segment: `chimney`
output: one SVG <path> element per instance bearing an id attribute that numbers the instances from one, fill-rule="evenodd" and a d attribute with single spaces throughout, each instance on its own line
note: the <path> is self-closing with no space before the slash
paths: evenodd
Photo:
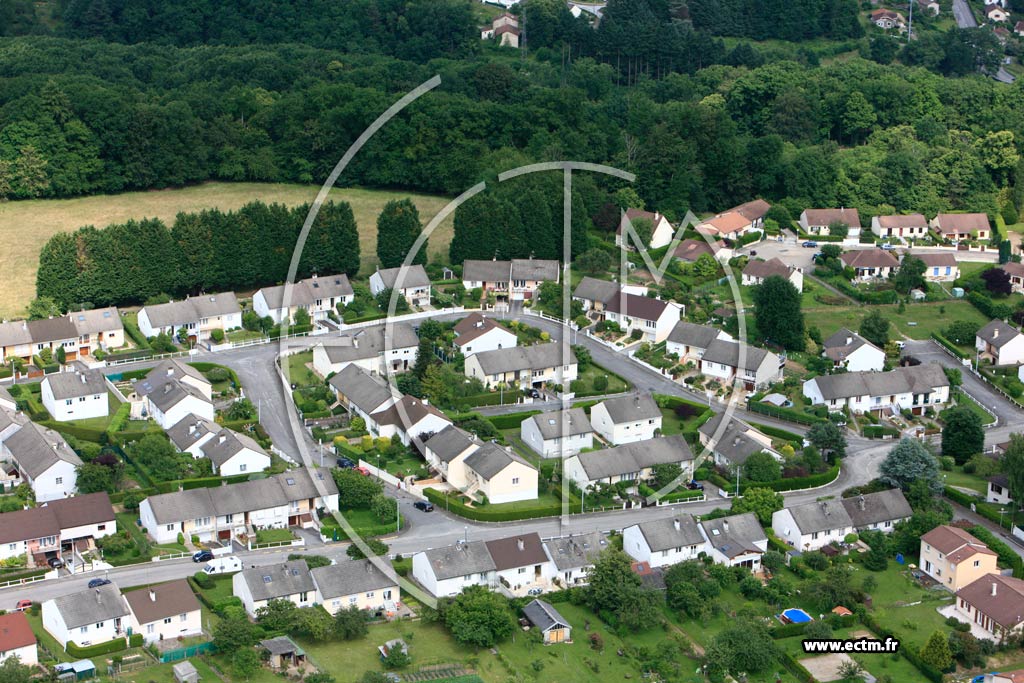
<path id="1" fill-rule="evenodd" d="M 164 394 L 165 394 L 169 393 L 172 387 L 171 386 L 169 383 L 164 385 Z"/>
<path id="2" fill-rule="evenodd" d="M 151 601 L 152 602 L 156 602 L 156 597 L 157 597 L 155 592 L 156 591 L 151 588 L 149 590 L 149 597 Z"/>
<path id="3" fill-rule="evenodd" d="M 218 438 L 218 443 L 224 443 L 226 440 L 226 435 L 224 434 L 220 434 Z"/>
<path id="4" fill-rule="evenodd" d="M 95 591 L 96 598 L 97 604 L 102 604 L 102 596 L 100 591 L 98 587 Z M 993 586 L 994 588 L 994 583 Z"/>
<path id="5" fill-rule="evenodd" d="M 524 551 L 525 549 L 525 544 L 522 538 L 518 539 L 517 540 L 517 547 L 520 552 Z"/>
<path id="6" fill-rule="evenodd" d="M 997 594 L 997 582 L 993 581 L 992 583 L 991 596 L 995 597 Z"/>
<path id="7" fill-rule="evenodd" d="M 679 531 L 681 528 L 680 522 L 678 518 L 674 519 L 673 520 L 673 526 L 676 531 Z"/>
<path id="8" fill-rule="evenodd" d="M 80 376 L 81 382 L 83 385 L 87 383 L 87 379 L 84 373 L 83 372 Z"/>
<path id="9" fill-rule="evenodd" d="M 858 496 L 858 506 L 861 511 L 865 511 L 865 499 L 863 495 Z"/>
<path id="10" fill-rule="evenodd" d="M 998 338 L 999 334 L 999 329 L 997 328 L 996 327 L 993 331 L 993 339 L 994 339 Z"/>
<path id="11" fill-rule="evenodd" d="M 723 530 L 726 532 L 730 531 L 729 530 L 729 523 L 727 519 L 723 519 Z"/>

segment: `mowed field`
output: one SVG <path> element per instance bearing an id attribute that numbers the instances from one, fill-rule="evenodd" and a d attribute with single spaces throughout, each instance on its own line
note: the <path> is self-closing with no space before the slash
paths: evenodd
<path id="1" fill-rule="evenodd" d="M 314 200 L 319 187 L 309 185 L 212 182 L 186 188 L 148 191 L 57 200 L 32 200 L 0 203 L 0 273 L 4 273 L 4 285 L 0 289 L 0 317 L 13 317 L 20 314 L 35 295 L 35 279 L 41 247 L 54 233 L 72 231 L 86 224 L 100 227 L 133 219 L 158 217 L 171 226 L 177 213 L 216 208 L 224 210 L 236 209 L 251 201 L 295 205 Z M 450 200 L 444 197 L 358 188 L 335 188 L 329 198 L 351 203 L 361 236 L 362 275 L 368 275 L 376 261 L 376 218 L 388 200 L 410 197 L 417 204 L 424 225 Z M 450 218 L 436 229 L 429 242 L 429 255 L 446 254 L 452 235 L 452 223 Z"/>

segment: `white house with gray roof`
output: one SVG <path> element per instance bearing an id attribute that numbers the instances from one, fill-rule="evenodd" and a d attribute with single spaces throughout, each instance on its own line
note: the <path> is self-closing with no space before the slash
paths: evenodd
<path id="1" fill-rule="evenodd" d="M 842 499 L 842 503 L 852 521 L 852 525 L 856 531 L 870 530 L 881 531 L 885 533 L 891 533 L 898 522 L 906 520 L 912 516 L 913 511 L 900 489 L 891 489 Z"/>
<path id="2" fill-rule="evenodd" d="M 42 380 L 40 389 L 41 401 L 53 418 L 60 422 L 108 416 L 109 410 L 108 383 L 104 374 L 97 370 L 91 370 L 76 362 L 73 369 L 63 372 L 48 375 Z"/>
<path id="3" fill-rule="evenodd" d="M 401 322 L 375 325 L 320 337 L 321 341 L 313 350 L 313 369 L 324 378 L 340 372 L 349 365 L 355 365 L 372 374 L 384 374 L 389 371 L 398 372 L 408 370 L 415 364 L 419 341 L 414 329 L 407 323 Z"/>
<path id="4" fill-rule="evenodd" d="M 409 265 L 411 266 L 379 269 L 370 276 L 369 283 L 371 293 L 375 296 L 386 290 L 397 291 L 407 302 L 411 306 L 423 307 L 430 304 L 431 292 L 431 282 L 423 266 L 419 265 Z"/>
<path id="5" fill-rule="evenodd" d="M 212 385 L 199 371 L 186 363 L 175 359 L 163 361 L 151 370 L 145 377 L 134 384 L 134 392 L 131 397 L 133 418 L 151 417 L 166 431 L 188 416 L 192 415 L 213 422 L 215 411 L 212 399 Z"/>
<path id="6" fill-rule="evenodd" d="M 842 328 L 822 343 L 822 354 L 833 362 L 833 367 L 844 368 L 850 372 L 883 371 L 885 363 L 885 352 L 858 334 L 846 328 Z"/>
<path id="7" fill-rule="evenodd" d="M 251 617 L 255 617 L 258 610 L 272 600 L 287 600 L 299 607 L 311 607 L 317 603 L 317 591 L 309 568 L 305 560 L 291 560 L 277 564 L 254 567 L 235 574 L 232 578 L 232 594 L 241 600 L 247 614 Z"/>
<path id="8" fill-rule="evenodd" d="M 17 477 L 32 487 L 37 503 L 69 497 L 76 491 L 77 468 L 84 463 L 60 434 L 31 422 L 27 422 L 4 440 L 0 449 L 0 456 L 6 462 L 13 464 L 17 471 Z"/>
<path id="9" fill-rule="evenodd" d="M 711 326 L 699 325 L 683 321 L 677 321 L 666 339 L 666 353 L 677 355 L 681 363 L 691 362 L 698 367 L 704 354 L 710 345 L 716 340 L 732 341 L 732 337 L 723 331 Z"/>
<path id="10" fill-rule="evenodd" d="M 600 450 L 583 452 L 566 459 L 563 466 L 564 476 L 573 481 L 583 490 L 600 483 L 613 485 L 621 481 L 647 480 L 652 476 L 654 466 L 662 464 L 679 464 L 685 478 L 689 478 L 692 473 L 694 456 L 682 435 L 671 435 Z"/>
<path id="11" fill-rule="evenodd" d="M 760 569 L 762 554 L 767 551 L 768 538 L 754 513 L 748 512 L 742 514 L 701 521 L 699 525 L 708 543 L 709 553 L 716 563 L 731 566 L 744 566 L 755 572 Z"/>
<path id="12" fill-rule="evenodd" d="M 584 311 L 594 310 L 598 312 L 604 311 L 605 303 L 620 293 L 621 288 L 619 283 L 585 276 L 576 287 L 572 294 L 572 299 L 581 302 Z"/>
<path id="13" fill-rule="evenodd" d="M 451 424 L 429 438 L 424 444 L 424 455 L 428 465 L 442 476 L 447 482 L 467 495 L 474 496 L 484 495 L 492 503 L 510 502 L 537 499 L 538 470 L 510 449 L 490 442 L 482 442 L 474 436 Z"/>
<path id="14" fill-rule="evenodd" d="M 715 465 L 734 471 L 735 467 L 744 465 L 747 459 L 755 453 L 764 451 L 780 462 L 784 459 L 772 446 L 772 439 L 734 416 L 730 416 L 727 421 L 725 411 L 716 414 L 698 429 L 700 444 L 712 452 Z"/>
<path id="15" fill-rule="evenodd" d="M 663 416 L 659 407 L 649 394 L 636 393 L 632 395 L 608 399 L 591 407 L 591 420 L 594 430 L 606 441 L 614 445 L 619 445 L 652 439 L 659 433 L 662 427 Z"/>
<path id="16" fill-rule="evenodd" d="M 198 449 L 201 456 L 210 460 L 214 473 L 220 476 L 232 476 L 242 474 L 262 472 L 271 466 L 271 456 L 250 436 L 223 427 L 212 438 L 205 440 Z"/>
<path id="17" fill-rule="evenodd" d="M 990 322 L 976 332 L 975 346 L 980 359 L 989 361 L 994 365 L 1015 365 L 1024 363 L 1024 335 L 1016 328 L 1001 320 L 996 319 Z"/>
<path id="18" fill-rule="evenodd" d="M 43 628 L 65 648 L 70 641 L 79 646 L 98 645 L 118 638 L 125 639 L 130 622 L 130 611 L 116 584 L 110 583 L 96 588 L 86 589 L 43 602 L 41 610 Z"/>
<path id="19" fill-rule="evenodd" d="M 562 385 L 566 388 L 578 375 L 577 360 L 571 349 L 564 349 L 562 344 L 555 342 L 527 346 L 508 348 L 477 353 L 465 359 L 464 373 L 468 377 L 479 379 L 488 387 L 517 384 L 523 387 L 532 387 L 539 388 L 548 383 Z"/>
<path id="20" fill-rule="evenodd" d="M 637 561 L 647 563 L 653 568 L 668 566 L 689 560 L 694 560 L 709 550 L 709 545 L 696 521 L 689 515 L 681 515 L 670 518 L 652 520 L 623 528 L 623 550 Z"/>
<path id="21" fill-rule="evenodd" d="M 408 395 L 403 395 L 400 399 L 389 406 L 372 414 L 368 425 L 372 425 L 371 433 L 376 437 L 397 438 L 406 446 L 417 440 L 440 431 L 452 423 L 444 413 L 427 403 L 425 399 L 421 399 Z"/>
<path id="22" fill-rule="evenodd" d="M 190 414 L 171 427 L 166 432 L 172 444 L 181 452 L 188 453 L 194 458 L 204 457 L 200 448 L 224 428 L 212 421 L 193 414 Z"/>
<path id="23" fill-rule="evenodd" d="M 701 357 L 700 365 L 701 373 L 728 383 L 739 380 L 748 391 L 765 387 L 782 379 L 784 361 L 776 354 L 761 348 L 750 346 L 737 341 L 714 339 Z"/>
<path id="24" fill-rule="evenodd" d="M 533 298 L 542 282 L 558 282 L 560 277 L 560 263 L 556 260 L 532 259 L 516 259 L 509 261 L 495 260 L 466 260 L 463 265 L 463 286 L 468 290 L 480 288 L 484 297 L 493 292 L 498 299 L 524 300 Z"/>
<path id="25" fill-rule="evenodd" d="M 0 387 L 0 409 L 4 409 L 14 412 L 17 408 L 17 403 L 6 387 Z"/>
<path id="26" fill-rule="evenodd" d="M 518 346 L 518 340 L 516 335 L 493 319 L 475 312 L 455 324 L 454 331 L 456 336 L 453 343 L 463 355 L 467 357 L 476 353 Z"/>
<path id="27" fill-rule="evenodd" d="M 354 300 L 354 292 L 346 274 L 326 276 L 316 276 L 298 281 L 292 284 L 287 307 L 284 302 L 286 285 L 280 285 L 262 288 L 253 295 L 253 311 L 261 317 L 270 317 L 276 324 L 286 319 L 294 322 L 296 312 L 304 309 L 313 321 L 323 320 L 332 312 L 337 312 L 338 305 L 347 305 Z"/>
<path id="28" fill-rule="evenodd" d="M 835 375 L 819 376 L 803 383 L 803 395 L 811 399 L 813 405 L 827 405 L 831 413 L 848 409 L 851 413 L 858 414 L 870 411 L 896 411 L 909 410 L 916 414 L 922 414 L 928 407 L 939 411 L 949 399 L 949 381 L 941 365 L 934 363 L 926 363 L 915 366 L 900 367 L 888 372 L 849 372 Z"/>
<path id="29" fill-rule="evenodd" d="M 842 541 L 846 535 L 854 532 L 854 524 L 842 500 L 828 499 L 785 508 L 774 512 L 772 518 L 772 528 L 776 536 L 782 541 L 800 551 L 816 550 L 835 542 Z"/>
<path id="30" fill-rule="evenodd" d="M 494 588 L 497 584 L 496 566 L 487 545 L 483 541 L 460 542 L 454 545 L 430 549 L 414 554 L 412 560 L 412 574 L 415 580 L 434 597 L 457 596 L 466 586 L 479 585 Z"/>
<path id="31" fill-rule="evenodd" d="M 185 330 L 190 340 L 196 343 L 204 343 L 210 339 L 210 333 L 216 328 L 223 332 L 242 327 L 242 311 L 233 292 L 225 292 L 216 294 L 205 294 L 186 298 L 185 300 L 143 307 L 138 314 L 138 326 L 143 335 L 149 338 L 164 333 L 175 339 L 180 330 Z"/>
<path id="32" fill-rule="evenodd" d="M 583 408 L 571 408 L 566 410 L 540 413 L 523 420 L 520 431 L 521 440 L 533 450 L 545 458 L 563 458 L 593 447 L 593 428 Z"/>
<path id="33" fill-rule="evenodd" d="M 78 335 L 78 358 L 91 355 L 98 350 L 111 350 L 124 346 L 124 330 L 119 310 L 113 306 L 85 311 L 70 312 L 68 316 L 75 328 Z"/>
<path id="34" fill-rule="evenodd" d="M 311 573 L 316 590 L 316 601 L 332 615 L 343 609 L 347 609 L 354 606 L 373 613 L 380 612 L 393 612 L 400 597 L 399 585 L 397 576 L 386 559 L 382 560 L 385 565 L 384 571 L 370 559 L 339 561 L 337 564 L 314 568 Z"/>
<path id="35" fill-rule="evenodd" d="M 598 531 L 581 534 L 575 534 L 544 540 L 544 547 L 551 562 L 554 566 L 553 580 L 566 588 L 576 586 L 588 585 L 589 573 L 596 563 L 600 555 L 608 546 L 608 539 Z"/>
<path id="36" fill-rule="evenodd" d="M 347 366 L 328 381 L 340 403 L 348 410 L 350 416 L 362 418 L 370 431 L 377 432 L 377 426 L 373 415 L 378 414 L 401 399 L 402 394 L 383 377 L 369 373 L 359 366 L 353 364 Z"/>

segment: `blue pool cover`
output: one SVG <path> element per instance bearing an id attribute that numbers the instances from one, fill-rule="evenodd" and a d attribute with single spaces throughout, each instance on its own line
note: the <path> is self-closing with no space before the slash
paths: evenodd
<path id="1" fill-rule="evenodd" d="M 797 608 L 792 608 L 785 610 L 782 614 L 790 623 L 806 623 L 812 621 L 811 616 L 801 609 Z"/>

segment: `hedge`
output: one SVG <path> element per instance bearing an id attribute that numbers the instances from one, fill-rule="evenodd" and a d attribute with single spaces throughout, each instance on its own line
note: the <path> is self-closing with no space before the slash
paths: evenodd
<path id="1" fill-rule="evenodd" d="M 487 506 L 470 508 L 457 500 L 447 496 L 435 490 L 427 488 L 423 490 L 426 496 L 435 506 L 444 507 L 449 511 L 462 517 L 476 521 L 492 522 L 509 521 L 545 517 L 559 516 L 562 512 L 561 504 L 521 510 L 503 510 L 499 511 L 489 510 Z"/>
<path id="2" fill-rule="evenodd" d="M 65 422 L 60 422 L 53 420 L 43 420 L 38 422 L 42 426 L 73 437 L 80 440 L 96 443 L 102 443 L 102 437 L 106 434 L 106 430 L 91 428 L 78 425 L 72 425 Z"/>
<path id="3" fill-rule="evenodd" d="M 961 359 L 969 357 L 957 347 L 954 344 L 939 333 L 932 333 L 931 338 L 944 347 L 956 356 Z"/>
<path id="4" fill-rule="evenodd" d="M 896 429 L 879 425 L 870 425 L 864 427 L 862 431 L 863 436 L 870 439 L 878 439 L 888 435 L 889 436 L 896 436 L 900 433 Z"/>
<path id="5" fill-rule="evenodd" d="M 697 498 L 703 496 L 705 492 L 700 490 L 693 490 L 683 489 L 685 490 L 675 491 L 662 496 L 660 500 L 666 502 L 672 502 Z"/>
<path id="6" fill-rule="evenodd" d="M 798 434 L 783 429 L 760 423 L 752 422 L 751 425 L 767 436 L 791 442 L 799 443 L 802 445 L 804 437 Z"/>
<path id="7" fill-rule="evenodd" d="M 919 654 L 909 647 L 900 647 L 899 652 L 929 680 L 933 683 L 943 683 L 943 674 L 920 658 Z M 892 638 L 899 640 L 898 635 L 882 626 L 871 614 L 865 612 L 860 615 L 861 623 L 873 632 L 880 639 Z"/>
<path id="8" fill-rule="evenodd" d="M 72 641 L 68 642 L 65 649 L 68 654 L 74 657 L 82 659 L 96 657 L 103 655 L 126 650 L 129 647 L 127 641 L 123 638 L 102 643 L 83 647 L 79 646 Z"/>
<path id="9" fill-rule="evenodd" d="M 237 386 L 242 386 L 235 371 L 228 367 L 218 364 L 210 362 L 191 362 L 189 365 L 200 372 L 204 374 L 214 369 L 222 369 L 227 371 L 232 382 Z"/>
<path id="10" fill-rule="evenodd" d="M 813 488 L 830 483 L 839 476 L 840 467 L 837 463 L 824 472 L 817 474 L 800 477 L 785 478 L 769 482 L 741 482 L 738 489 L 741 494 L 748 488 L 769 488 L 777 492 L 781 492 Z M 717 486 L 731 493 L 736 490 L 736 482 L 727 480 L 713 471 L 707 479 Z"/>
<path id="11" fill-rule="evenodd" d="M 1018 554 L 1005 543 L 999 539 L 990 531 L 986 528 L 981 526 L 975 526 L 970 529 L 970 532 L 996 552 L 999 562 L 1012 568 L 1013 576 L 1017 578 L 1024 578 L 1024 562 Z"/>
<path id="12" fill-rule="evenodd" d="M 142 647 L 144 644 L 144 639 L 142 633 L 132 633 L 129 638 L 129 646 L 134 648 L 137 647 Z"/>
<path id="13" fill-rule="evenodd" d="M 494 426 L 498 430 L 518 428 L 524 420 L 541 413 L 541 411 L 534 410 L 511 414 L 494 416 L 487 418 Z"/>
<path id="14" fill-rule="evenodd" d="M 827 420 L 803 412 L 788 408 L 781 408 L 772 405 L 754 401 L 747 401 L 747 409 L 752 412 L 761 414 L 810 426 L 819 423 L 827 422 Z"/>

